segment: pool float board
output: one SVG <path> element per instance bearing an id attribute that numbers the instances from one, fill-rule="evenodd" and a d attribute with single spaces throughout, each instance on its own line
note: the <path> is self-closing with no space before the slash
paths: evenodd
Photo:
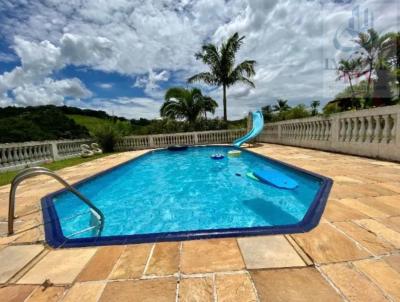
<path id="1" fill-rule="evenodd" d="M 254 174 L 253 172 L 249 172 L 245 174 L 247 175 L 246 176 L 251 179 L 256 181 L 260 181 Z"/>
<path id="2" fill-rule="evenodd" d="M 239 150 L 232 150 L 228 152 L 228 156 L 231 157 L 239 157 L 241 155 L 241 151 Z"/>
<path id="3" fill-rule="evenodd" d="M 268 170 L 258 170 L 253 172 L 255 176 L 256 177 L 261 181 L 265 183 L 267 183 L 279 188 L 286 189 L 290 189 L 288 190 L 295 189 L 298 185 L 298 183 L 294 180 L 283 173 L 276 170 L 270 169 L 266 169 Z"/>

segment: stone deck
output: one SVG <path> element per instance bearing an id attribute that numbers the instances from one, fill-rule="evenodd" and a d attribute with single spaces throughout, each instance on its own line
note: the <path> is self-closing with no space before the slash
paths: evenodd
<path id="1" fill-rule="evenodd" d="M 269 236 L 205 240 L 178 242 L 53 250 L 44 244 L 41 212 L 39 207 L 41 197 L 60 188 L 54 180 L 44 177 L 38 177 L 26 181 L 18 188 L 16 236 L 6 237 L 7 202 L 9 186 L 0 187 L 0 301 L 227 301 L 400 301 L 400 164 L 284 146 L 263 144 L 251 150 L 333 178 L 335 182 L 320 225 L 309 233 L 284 236 Z M 137 156 L 145 151 L 121 153 L 76 166 L 63 169 L 57 172 L 71 182 L 75 182 L 95 173 Z"/>

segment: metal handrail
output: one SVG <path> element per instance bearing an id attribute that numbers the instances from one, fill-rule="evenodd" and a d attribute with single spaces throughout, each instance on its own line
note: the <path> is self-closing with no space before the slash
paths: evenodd
<path id="1" fill-rule="evenodd" d="M 14 232 L 14 219 L 16 218 L 15 213 L 15 206 L 16 190 L 19 184 L 25 179 L 39 175 L 47 175 L 52 177 L 62 184 L 68 190 L 74 194 L 84 202 L 90 209 L 99 221 L 99 230 L 98 235 L 100 236 L 103 230 L 104 226 L 104 215 L 89 199 L 84 196 L 67 182 L 57 174 L 50 170 L 46 168 L 40 167 L 32 167 L 23 170 L 15 176 L 11 183 L 11 187 L 9 197 L 8 229 L 8 235 L 12 235 Z"/>

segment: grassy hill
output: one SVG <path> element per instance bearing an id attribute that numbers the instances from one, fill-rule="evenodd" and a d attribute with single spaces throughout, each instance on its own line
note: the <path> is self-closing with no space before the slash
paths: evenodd
<path id="1" fill-rule="evenodd" d="M 38 107 L 10 107 L 0 108 L 0 143 L 49 140 L 66 139 L 71 139 L 89 137 L 88 130 L 67 117 L 60 109 L 54 106 L 42 106 Z"/>
<path id="2" fill-rule="evenodd" d="M 200 119 L 193 124 L 182 121 L 167 119 L 130 119 L 110 115 L 103 111 L 94 110 L 63 106 L 58 107 L 51 105 L 28 107 L 10 107 L 0 108 L 0 143 L 65 139 L 75 139 L 93 136 L 99 127 L 103 132 L 112 129 L 122 135 L 141 135 L 171 133 L 193 131 L 204 131 L 243 128 L 247 125 L 245 119 L 234 121 L 225 122 L 219 119 Z"/>
<path id="3" fill-rule="evenodd" d="M 114 124 L 115 122 L 110 119 L 107 119 L 89 116 L 74 114 L 67 114 L 67 117 L 71 118 L 73 120 L 79 125 L 83 126 L 88 129 L 90 134 L 93 134 L 96 129 L 97 128 L 105 125 Z M 131 128 L 131 126 L 129 122 L 128 121 L 124 122 L 119 122 L 127 125 L 125 126 Z"/>

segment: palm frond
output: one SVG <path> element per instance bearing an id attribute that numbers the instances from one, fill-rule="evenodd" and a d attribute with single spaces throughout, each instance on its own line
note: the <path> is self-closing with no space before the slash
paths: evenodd
<path id="1" fill-rule="evenodd" d="M 179 87 L 173 87 L 166 92 L 164 104 L 160 107 L 160 114 L 162 117 L 166 117 L 174 119 L 186 119 L 189 123 L 193 123 L 199 116 L 203 112 L 215 112 L 217 104 L 214 100 L 207 96 L 203 96 L 201 90 L 197 88 L 187 89 Z"/>
<path id="2" fill-rule="evenodd" d="M 216 46 L 212 44 L 207 44 L 202 47 L 202 51 L 196 54 L 195 55 L 196 59 L 201 59 L 205 64 L 210 66 L 211 67 L 219 66 L 220 64 L 220 55 L 217 46 Z"/>
<path id="3" fill-rule="evenodd" d="M 246 75 L 248 77 L 254 76 L 255 75 L 255 71 L 254 67 L 256 63 L 256 61 L 254 60 L 245 60 L 236 66 L 236 68 L 232 71 L 235 72 Z"/>
<path id="4" fill-rule="evenodd" d="M 243 43 L 245 36 L 239 37 L 239 34 L 236 32 L 228 39 L 225 45 L 225 49 L 228 53 L 232 53 L 235 54 L 240 48 Z"/>
<path id="5" fill-rule="evenodd" d="M 173 87 L 169 89 L 168 89 L 164 97 L 166 101 L 172 99 L 172 98 L 177 99 L 182 99 L 186 97 L 187 93 L 186 89 L 179 87 Z"/>
<path id="6" fill-rule="evenodd" d="M 239 37 L 238 33 L 234 33 L 227 41 L 227 42 L 222 44 L 221 49 L 221 56 L 220 54 L 221 62 L 221 69 L 223 70 L 223 74 L 227 75 L 232 70 L 235 63 L 235 58 L 236 54 L 240 47 L 243 43 L 244 36 L 240 37 Z"/>
<path id="7" fill-rule="evenodd" d="M 209 72 L 203 72 L 190 77 L 187 81 L 189 82 L 187 83 L 204 82 L 210 85 L 219 85 L 220 82 L 219 81 L 217 77 L 213 74 Z"/>
<path id="8" fill-rule="evenodd" d="M 254 64 L 255 66 L 255 61 L 249 60 L 242 62 L 234 68 L 234 70 L 229 74 L 227 84 L 228 86 L 232 85 L 236 82 L 241 82 L 254 88 L 255 84 L 247 77 L 255 76 Z"/>

